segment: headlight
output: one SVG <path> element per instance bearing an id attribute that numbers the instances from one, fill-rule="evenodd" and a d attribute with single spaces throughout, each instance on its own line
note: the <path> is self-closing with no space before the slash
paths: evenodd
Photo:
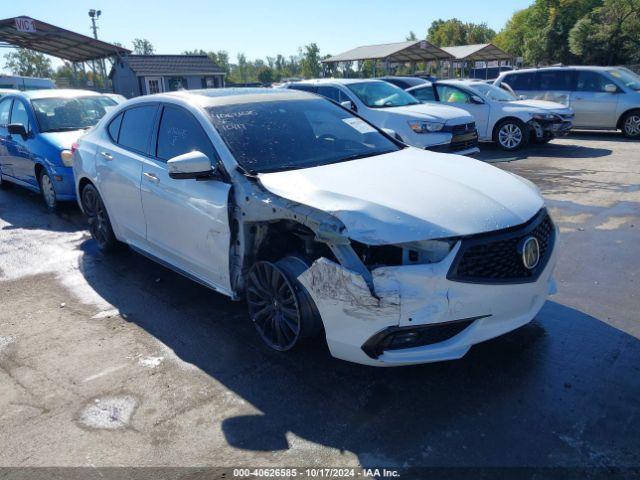
<path id="1" fill-rule="evenodd" d="M 443 123 L 427 121 L 421 121 L 415 120 L 417 121 L 408 121 L 410 127 L 414 132 L 419 134 L 424 133 L 436 132 L 442 130 L 444 126 Z"/>
<path id="2" fill-rule="evenodd" d="M 449 253 L 456 243 L 456 239 L 448 239 L 444 240 L 429 240 L 412 242 L 396 245 L 403 249 L 403 264 L 414 264 L 437 263 L 443 260 Z"/>
<path id="3" fill-rule="evenodd" d="M 60 157 L 62 162 L 64 166 L 68 167 L 72 167 L 73 163 L 73 154 L 71 150 L 62 150 L 60 154 Z"/>
<path id="4" fill-rule="evenodd" d="M 557 116 L 554 114 L 533 114 L 532 117 L 533 119 L 538 120 L 553 120 L 557 119 Z"/>

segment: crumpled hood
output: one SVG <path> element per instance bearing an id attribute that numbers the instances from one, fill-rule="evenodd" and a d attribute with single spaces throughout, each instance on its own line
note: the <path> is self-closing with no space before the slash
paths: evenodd
<path id="1" fill-rule="evenodd" d="M 510 102 L 511 105 L 514 105 L 528 107 L 533 109 L 542 110 L 546 112 L 561 113 L 571 113 L 571 109 L 564 105 L 556 102 L 541 100 L 527 99 L 525 100 L 521 100 Z"/>
<path id="2" fill-rule="evenodd" d="M 431 152 L 410 147 L 394 153 L 318 167 L 259 175 L 259 180 L 267 190 L 284 198 L 331 213 L 344 223 L 350 238 L 370 245 L 393 244 L 421 240 L 461 236 L 502 229 L 527 222 L 543 205 L 543 201 L 535 186 L 528 181 L 480 161 L 461 156 Z"/>
<path id="3" fill-rule="evenodd" d="M 67 149 L 71 149 L 72 144 L 77 141 L 80 137 L 86 133 L 86 130 L 79 129 L 79 130 L 68 131 L 62 132 L 50 132 L 41 134 L 42 138 L 46 139 L 50 144 L 62 150 Z"/>
<path id="4" fill-rule="evenodd" d="M 473 117 L 466 111 L 459 108 L 431 103 L 426 104 L 412 105 L 400 107 L 390 107 L 382 109 L 386 112 L 405 116 L 409 118 L 443 122 L 452 125 L 469 123 L 474 121 Z"/>

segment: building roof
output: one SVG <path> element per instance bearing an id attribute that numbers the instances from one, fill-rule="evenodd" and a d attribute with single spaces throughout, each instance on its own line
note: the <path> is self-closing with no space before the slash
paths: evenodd
<path id="1" fill-rule="evenodd" d="M 206 55 L 129 55 L 121 59 L 139 76 L 164 75 L 207 75 L 224 74 L 224 70 L 218 66 Z"/>
<path id="2" fill-rule="evenodd" d="M 391 62 L 402 62 L 439 60 L 452 58 L 451 54 L 425 40 L 418 40 L 375 45 L 361 46 L 331 57 L 322 61 L 325 63 L 346 62 L 350 61 L 371 60 L 385 60 Z"/>
<path id="3" fill-rule="evenodd" d="M 25 48 L 54 56 L 73 62 L 81 62 L 131 53 L 128 49 L 98 40 L 88 36 L 77 33 L 28 17 L 27 16 L 8 18 L 0 21 L 0 46 Z"/>
<path id="4" fill-rule="evenodd" d="M 457 60 L 484 60 L 488 61 L 495 60 L 507 60 L 514 57 L 491 43 L 480 44 L 445 47 L 441 47 Z"/>

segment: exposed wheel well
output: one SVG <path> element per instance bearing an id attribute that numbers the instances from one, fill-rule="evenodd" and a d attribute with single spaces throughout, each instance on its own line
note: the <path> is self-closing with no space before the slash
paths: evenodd
<path id="1" fill-rule="evenodd" d="M 35 176 L 37 181 L 38 181 L 39 183 L 40 179 L 41 172 L 45 170 L 44 166 L 42 164 L 38 163 L 36 163 L 34 168 L 35 172 Z"/>
<path id="2" fill-rule="evenodd" d="M 527 128 L 527 123 L 516 117 L 510 116 L 508 117 L 503 118 L 497 122 L 494 126 L 492 134 L 492 138 L 495 142 L 497 138 L 498 129 L 504 122 L 509 120 L 512 121 L 522 124 Z M 523 134 L 527 135 L 527 132 L 523 132 Z"/>
<path id="3" fill-rule="evenodd" d="M 79 181 L 78 193 L 81 195 L 83 190 L 87 185 L 92 184 L 92 183 L 88 178 L 84 177 Z"/>
<path id="4" fill-rule="evenodd" d="M 617 122 L 616 127 L 617 129 L 621 129 L 623 120 L 626 115 L 632 112 L 639 112 L 640 114 L 640 108 L 631 108 L 621 114 Z"/>

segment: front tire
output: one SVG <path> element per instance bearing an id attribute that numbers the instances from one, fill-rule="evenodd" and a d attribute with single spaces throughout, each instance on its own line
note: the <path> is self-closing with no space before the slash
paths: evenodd
<path id="1" fill-rule="evenodd" d="M 305 261 L 298 257 L 290 256 L 276 262 L 264 261 L 257 261 L 251 268 L 247 277 L 247 301 L 250 317 L 263 341 L 271 348 L 278 351 L 288 351 L 298 346 L 303 339 L 315 336 L 321 330 L 321 321 L 314 303 L 304 286 L 297 280 L 297 276 L 309 268 Z"/>
<path id="2" fill-rule="evenodd" d="M 58 206 L 58 200 L 57 202 L 55 187 L 53 181 L 46 170 L 43 169 L 40 173 L 38 179 L 40 187 L 40 191 L 44 202 L 47 208 L 51 211 L 55 211 Z"/>
<path id="3" fill-rule="evenodd" d="M 90 233 L 96 242 L 100 250 L 104 252 L 112 251 L 118 244 L 113 231 L 109 217 L 103 202 L 97 190 L 92 184 L 88 184 L 82 189 L 81 198 L 83 209 L 88 221 Z"/>
<path id="4" fill-rule="evenodd" d="M 542 138 L 538 139 L 536 139 L 536 143 L 541 144 L 546 144 L 548 143 L 555 138 L 555 135 L 551 133 L 547 132 L 545 132 Z"/>
<path id="5" fill-rule="evenodd" d="M 640 138 L 640 110 L 635 110 L 637 111 L 632 111 L 625 114 L 621 123 L 623 135 L 628 138 L 636 139 Z"/>
<path id="6" fill-rule="evenodd" d="M 527 145 L 529 137 L 528 129 L 524 123 L 516 119 L 507 119 L 500 122 L 496 127 L 494 133 L 494 140 L 501 149 L 507 151 L 515 151 Z"/>

